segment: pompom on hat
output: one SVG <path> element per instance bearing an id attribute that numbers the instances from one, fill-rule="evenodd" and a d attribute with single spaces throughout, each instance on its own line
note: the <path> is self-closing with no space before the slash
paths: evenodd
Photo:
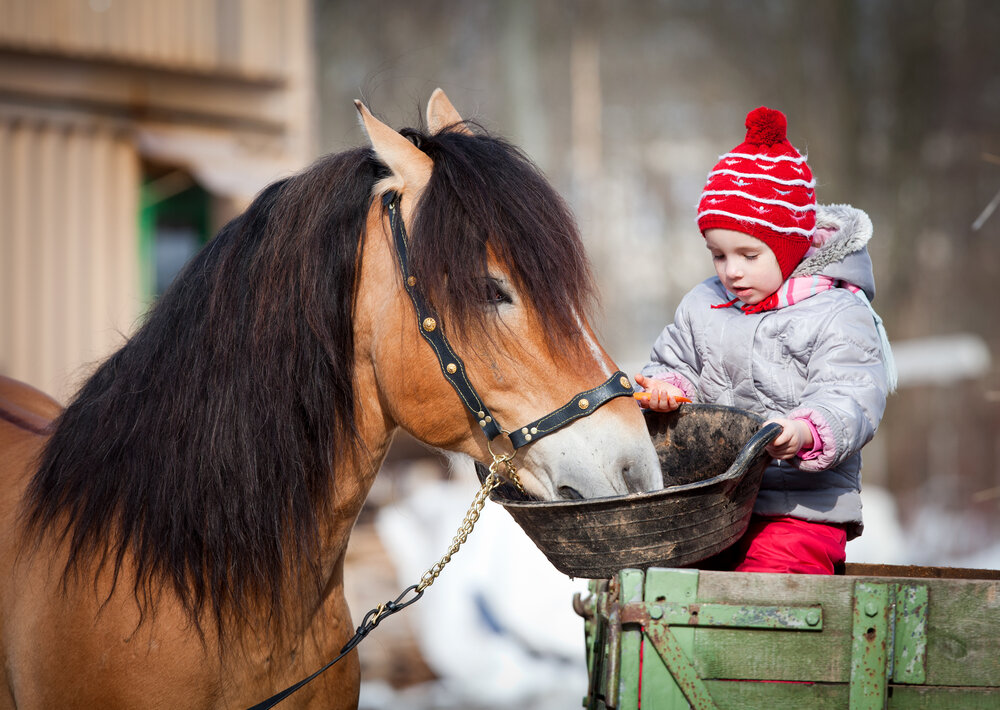
<path id="1" fill-rule="evenodd" d="M 747 133 L 744 142 L 722 156 L 709 174 L 698 205 L 697 222 L 702 233 L 713 228 L 733 230 L 750 235 L 763 241 L 776 256 L 783 278 L 787 278 L 804 256 L 815 232 L 816 215 L 815 181 L 805 159 L 786 138 L 787 120 L 780 111 L 759 107 L 746 116 Z"/>

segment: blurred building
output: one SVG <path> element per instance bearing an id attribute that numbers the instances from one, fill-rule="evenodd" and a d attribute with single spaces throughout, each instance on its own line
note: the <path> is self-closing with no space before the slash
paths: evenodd
<path id="1" fill-rule="evenodd" d="M 27 382 L 65 401 L 95 363 L 111 352 L 138 325 L 145 310 L 185 261 L 264 185 L 305 165 L 314 155 L 311 7 L 309 0 L 176 0 L 0 0 L 0 372 Z"/>

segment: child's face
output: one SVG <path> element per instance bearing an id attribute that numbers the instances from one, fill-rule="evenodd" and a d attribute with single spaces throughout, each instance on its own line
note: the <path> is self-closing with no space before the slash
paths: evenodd
<path id="1" fill-rule="evenodd" d="M 781 271 L 773 252 L 765 243 L 744 233 L 723 229 L 709 229 L 704 232 L 707 247 L 711 253 L 717 275 L 727 289 L 746 305 L 755 305 L 776 291 L 783 282 Z"/>

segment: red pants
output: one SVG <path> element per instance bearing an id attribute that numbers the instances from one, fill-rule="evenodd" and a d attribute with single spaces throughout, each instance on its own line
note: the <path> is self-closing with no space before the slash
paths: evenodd
<path id="1" fill-rule="evenodd" d="M 696 566 L 709 569 L 724 569 L 747 572 L 826 574 L 832 574 L 845 563 L 846 531 L 844 525 L 816 523 L 789 517 L 762 517 L 754 515 L 751 520 L 747 530 L 739 541 L 720 555 Z"/>

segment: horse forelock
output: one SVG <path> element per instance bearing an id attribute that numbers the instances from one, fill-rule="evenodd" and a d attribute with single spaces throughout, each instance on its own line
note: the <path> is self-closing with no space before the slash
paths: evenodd
<path id="1" fill-rule="evenodd" d="M 189 264 L 129 341 L 96 370 L 61 416 L 28 489 L 23 514 L 27 534 L 37 542 L 50 532 L 68 545 L 67 576 L 73 571 L 95 572 L 109 564 L 117 578 L 126 558 L 134 565 L 135 595 L 140 606 L 158 597 L 161 584 L 172 587 L 197 625 L 207 613 L 222 631 L 227 621 L 250 623 L 261 610 L 276 621 L 291 576 L 318 582 L 319 513 L 330 500 L 335 467 L 358 451 L 353 393 L 353 312 L 358 249 L 371 203 L 372 185 L 386 172 L 369 151 L 360 149 L 323 158 L 305 172 L 267 187 L 244 213 L 229 223 Z"/>
<path id="2" fill-rule="evenodd" d="M 409 128 L 403 132 L 434 160 L 434 169 L 414 217 L 411 238 L 411 268 L 434 304 L 463 328 L 472 327 L 486 334 L 488 310 L 481 307 L 481 296 L 491 255 L 511 274 L 522 298 L 532 305 L 549 336 L 548 346 L 565 350 L 577 347 L 581 316 L 585 318 L 594 301 L 593 278 L 574 217 L 565 202 L 540 171 L 519 149 L 499 137 L 446 130 L 432 136 Z"/>

